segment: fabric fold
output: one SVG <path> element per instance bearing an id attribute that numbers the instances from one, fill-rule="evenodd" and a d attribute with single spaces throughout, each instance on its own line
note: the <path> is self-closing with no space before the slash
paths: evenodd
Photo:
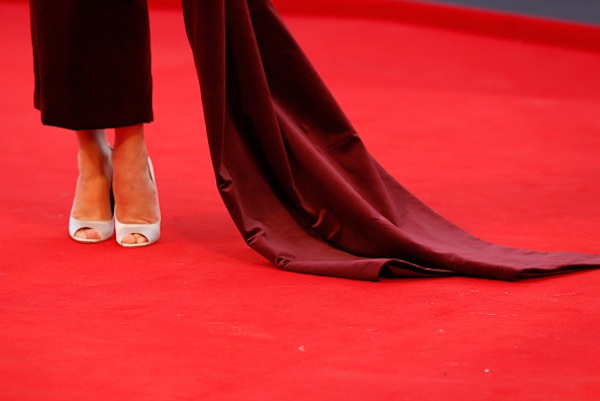
<path id="1" fill-rule="evenodd" d="M 427 277 L 454 274 L 509 280 L 547 275 L 600 266 L 600 256 L 566 252 L 542 252 L 516 249 L 489 243 L 475 237 L 445 219 L 414 196 L 384 170 L 371 156 L 353 127 L 288 30 L 272 4 L 267 0 L 183 0 L 186 28 L 197 69 L 213 166 L 220 194 L 237 227 L 248 244 L 277 267 L 288 271 L 375 281 L 383 277 Z"/>

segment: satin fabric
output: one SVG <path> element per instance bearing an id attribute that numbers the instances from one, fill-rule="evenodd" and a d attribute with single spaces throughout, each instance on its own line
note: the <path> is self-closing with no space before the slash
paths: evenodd
<path id="1" fill-rule="evenodd" d="M 348 120 L 285 26 L 273 5 L 268 0 L 183 0 L 185 23 L 199 77 L 210 149 L 219 191 L 237 227 L 248 244 L 279 268 L 296 272 L 376 281 L 384 276 L 407 277 L 462 275 L 509 280 L 540 276 L 600 266 L 600 256 L 563 252 L 540 252 L 516 249 L 485 242 L 462 230 L 435 212 L 406 190 L 373 159 Z"/>

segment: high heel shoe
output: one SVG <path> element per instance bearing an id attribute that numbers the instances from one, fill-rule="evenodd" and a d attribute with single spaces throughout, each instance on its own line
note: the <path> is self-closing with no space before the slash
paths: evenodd
<path id="1" fill-rule="evenodd" d="M 161 222 L 160 214 L 157 222 L 148 224 L 128 224 L 119 222 L 116 216 L 116 205 L 114 215 L 116 235 L 116 240 L 118 244 L 124 247 L 139 247 L 151 245 L 159 239 Z M 123 238 L 128 235 L 132 235 L 137 234 L 144 236 L 147 240 L 146 242 L 129 244 L 129 243 L 122 243 Z M 148 160 L 148 166 L 150 177 L 155 188 L 157 189 L 153 165 L 149 157 Z"/>
<path id="2" fill-rule="evenodd" d="M 112 219 L 109 221 L 93 221 L 76 219 L 71 215 L 69 219 L 69 235 L 74 240 L 81 243 L 95 243 L 104 241 L 112 237 L 114 230 L 114 222 Z M 75 234 L 82 229 L 92 229 L 98 232 L 100 238 L 96 239 L 92 239 L 76 237 Z"/>
<path id="3" fill-rule="evenodd" d="M 113 215 L 110 220 L 105 221 L 103 220 L 80 220 L 73 217 L 73 209 L 71 210 L 68 229 L 70 237 L 74 240 L 81 243 L 98 243 L 107 240 L 112 237 L 114 230 L 114 200 L 112 188 L 110 190 L 110 209 Z M 89 229 L 94 230 L 99 234 L 99 238 L 95 239 L 81 238 L 76 236 L 76 232 L 83 229 Z M 109 149 L 112 153 L 112 148 Z"/>
<path id="4" fill-rule="evenodd" d="M 114 211 L 112 219 L 107 221 L 93 220 L 81 220 L 74 218 L 71 211 L 69 219 L 69 235 L 74 240 L 81 243 L 96 243 L 104 241 L 112 237 L 114 230 Z M 75 235 L 80 229 L 92 229 L 99 233 L 100 238 L 96 239 L 80 238 Z M 110 198 L 111 212 L 114 208 L 114 200 L 112 190 L 110 192 Z"/>

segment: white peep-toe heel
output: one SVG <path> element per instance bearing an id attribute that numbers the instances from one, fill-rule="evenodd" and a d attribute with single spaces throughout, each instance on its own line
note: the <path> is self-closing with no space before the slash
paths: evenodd
<path id="1" fill-rule="evenodd" d="M 161 224 L 160 211 L 158 220 L 156 223 L 144 224 L 127 224 L 119 222 L 116 216 L 116 205 L 115 207 L 114 218 L 115 222 L 116 240 L 118 244 L 124 247 L 139 247 L 151 245 L 159 239 L 160 235 L 160 228 Z M 129 244 L 122 242 L 122 239 L 128 235 L 132 235 L 137 234 L 144 236 L 147 240 L 146 242 Z M 157 189 L 153 165 L 149 157 L 148 160 L 148 166 L 150 177 L 156 189 Z"/>
<path id="2" fill-rule="evenodd" d="M 71 215 L 69 219 L 69 235 L 74 240 L 81 243 L 95 243 L 107 240 L 113 235 L 114 229 L 114 223 L 112 219 L 109 221 L 93 221 L 76 219 Z M 80 229 L 92 229 L 98 232 L 100 238 L 98 239 L 77 238 L 75 235 Z"/>

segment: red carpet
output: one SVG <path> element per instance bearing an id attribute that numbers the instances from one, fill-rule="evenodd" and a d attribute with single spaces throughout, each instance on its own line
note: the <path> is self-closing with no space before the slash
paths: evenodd
<path id="1" fill-rule="evenodd" d="M 272 267 L 246 247 L 230 221 L 214 187 L 201 115 L 198 87 L 180 13 L 160 8 L 152 11 L 156 122 L 149 127 L 149 146 L 156 165 L 165 228 L 160 243 L 146 249 L 124 250 L 112 242 L 91 246 L 80 246 L 67 238 L 66 225 L 76 173 L 74 140 L 68 133 L 41 126 L 32 105 L 32 69 L 26 6 L 19 2 L 0 2 L 3 37 L 0 62 L 2 130 L 4 134 L 4 156 L 0 160 L 0 237 L 0 400 L 249 400 L 596 400 L 600 396 L 599 303 L 597 294 L 600 272 L 593 271 L 515 283 L 459 278 L 390 281 L 371 283 L 286 273 Z M 322 11 L 295 13 L 289 0 L 281 1 L 286 21 L 361 134 L 372 153 L 401 182 L 446 217 L 484 239 L 518 247 L 600 253 L 599 223 L 600 79 L 597 73 L 600 56 L 592 47 L 567 48 L 567 42 L 531 42 L 454 30 L 387 19 L 337 18 Z"/>

